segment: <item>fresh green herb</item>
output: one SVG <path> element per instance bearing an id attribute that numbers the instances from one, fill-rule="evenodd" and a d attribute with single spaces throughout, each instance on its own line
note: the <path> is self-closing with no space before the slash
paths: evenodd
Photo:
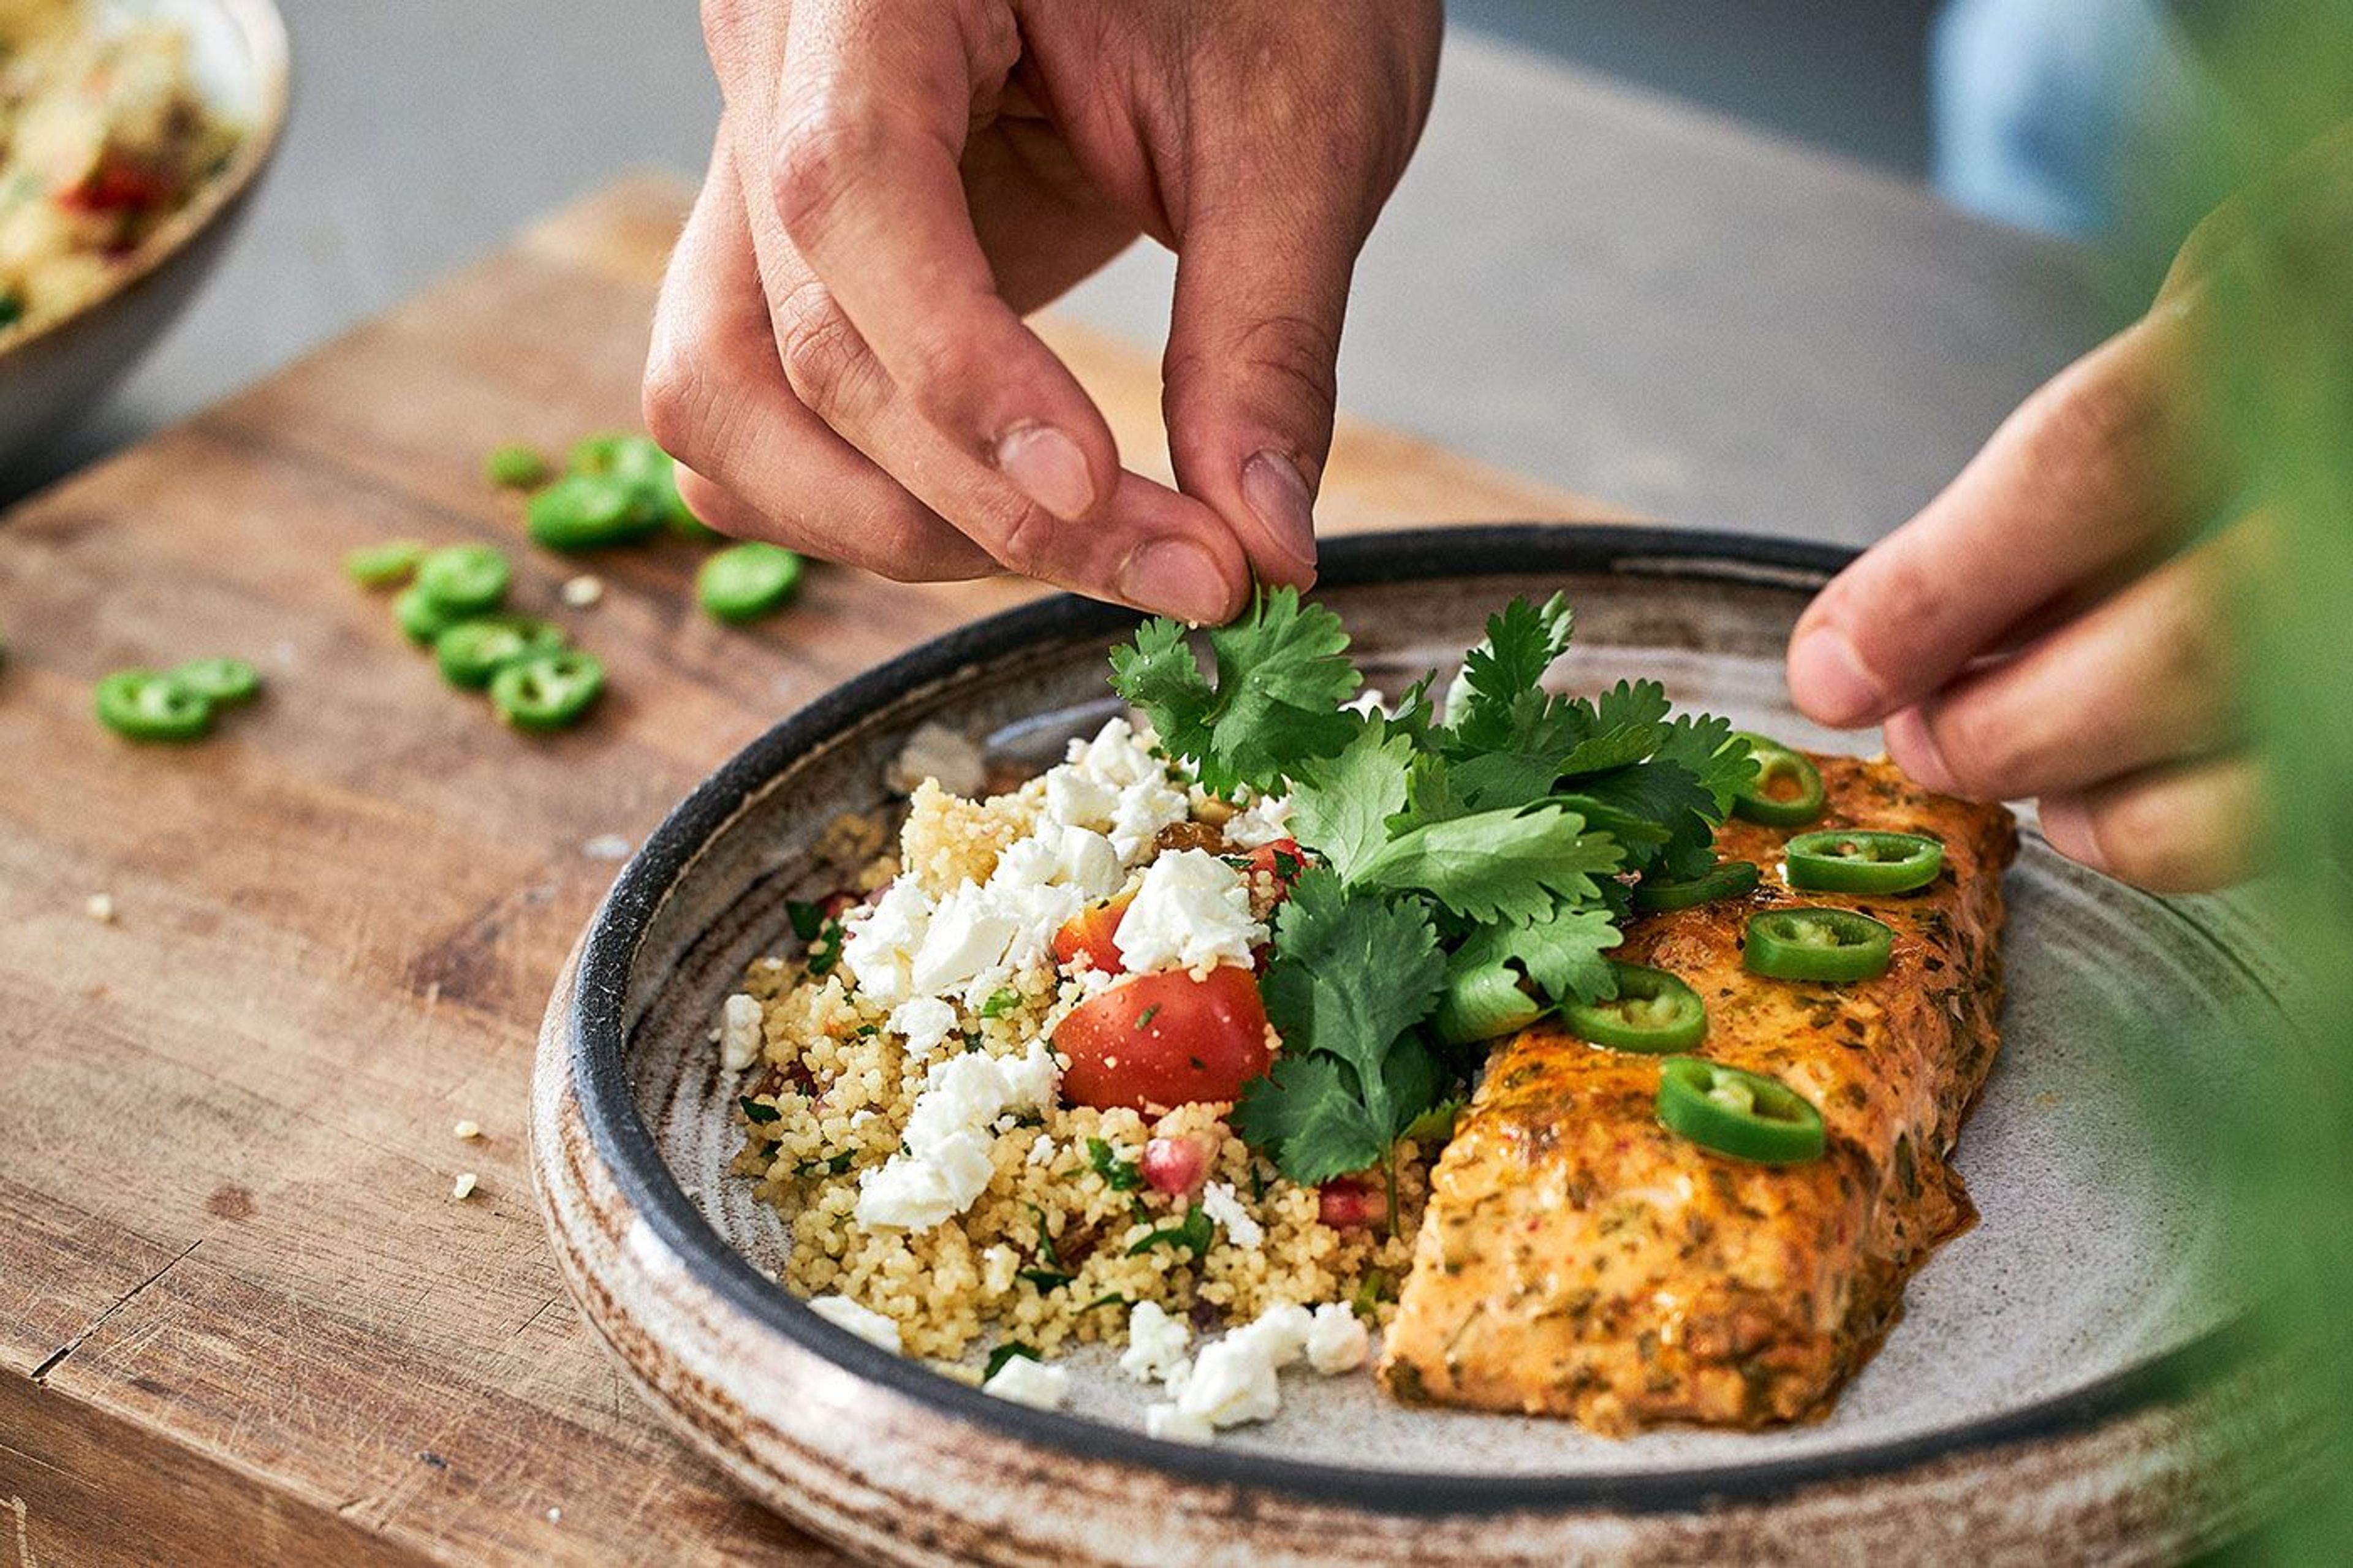
<path id="1" fill-rule="evenodd" d="M 782 1112 L 778 1108 L 756 1100 L 749 1097 L 739 1097 L 739 1106 L 748 1121 L 757 1124 L 768 1124 L 781 1121 Z"/>
<path id="2" fill-rule="evenodd" d="M 821 920 L 807 949 L 806 962 L 808 974 L 822 979 L 835 968 L 840 958 L 846 933 L 843 922 L 838 918 L 828 917 Z M 795 919 L 795 930 L 799 930 L 799 921 Z"/>
<path id="3" fill-rule="evenodd" d="M 1061 1270 L 1032 1268 L 1018 1270 L 1018 1278 L 1030 1283 L 1041 1291 L 1050 1291 L 1069 1283 L 1075 1279 L 1074 1275 Z"/>
<path id="4" fill-rule="evenodd" d="M 1422 1144 L 1442 1145 L 1451 1140 L 1457 1120 L 1466 1103 L 1462 1099 L 1456 1097 L 1442 1100 L 1407 1124 L 1400 1135 L 1405 1140 Z"/>
<path id="5" fill-rule="evenodd" d="M 1214 1240 L 1214 1226 L 1200 1204 L 1191 1205 L 1183 1219 L 1174 1225 L 1156 1229 L 1134 1243 L 1127 1250 L 1127 1257 L 1141 1256 L 1162 1243 L 1189 1250 L 1197 1258 L 1205 1254 Z"/>
<path id="6" fill-rule="evenodd" d="M 808 901 L 787 900 L 785 904 L 785 910 L 794 935 L 804 943 L 812 942 L 818 938 L 825 923 L 826 918 L 820 905 Z"/>
<path id="7" fill-rule="evenodd" d="M 1041 1206 L 1029 1204 L 1035 1217 L 1037 1235 L 1037 1256 L 1044 1263 L 1058 1268 L 1061 1266 L 1058 1251 L 1050 1228 L 1048 1217 Z"/>
<path id="8" fill-rule="evenodd" d="M 1214 679 L 1176 622 L 1153 621 L 1113 658 L 1114 689 L 1146 712 L 1165 746 L 1215 792 L 1287 790 L 1301 854 L 1277 853 L 1273 869 L 1293 887 L 1279 915 L 1261 991 L 1286 1048 L 1270 1075 L 1245 1086 L 1233 1125 L 1286 1176 L 1304 1184 L 1379 1168 L 1394 1199 L 1396 1142 L 1447 1101 L 1459 1071 L 1432 1052 L 1504 1033 L 1564 1003 L 1609 999 L 1615 982 L 1604 955 L 1618 943 L 1630 873 L 1694 876 L 1713 864 L 1713 832 L 1757 772 L 1747 746 L 1723 720 L 1675 714 L 1657 683 L 1621 683 L 1589 699 L 1547 692 L 1542 682 L 1567 647 L 1574 619 L 1560 595 L 1541 605 L 1517 599 L 1491 619 L 1438 712 L 1425 678 L 1386 715 L 1342 710 L 1361 686 L 1337 617 L 1275 589 L 1243 621 L 1207 635 Z"/>
<path id="9" fill-rule="evenodd" d="M 1128 1298 L 1117 1292 L 1111 1292 L 1103 1295 L 1086 1304 L 1080 1311 L 1091 1311 L 1108 1306 L 1125 1306 L 1130 1304 Z"/>
<path id="10" fill-rule="evenodd" d="M 1143 1175 L 1137 1163 L 1121 1159 L 1112 1145 L 1103 1138 L 1090 1137 L 1087 1142 L 1090 1163 L 1113 1191 L 1131 1192 L 1143 1185 Z"/>
<path id="11" fill-rule="evenodd" d="M 1337 751 L 1350 733 L 1353 717 L 1340 710 L 1362 682 L 1345 657 L 1348 638 L 1336 615 L 1321 605 L 1302 605 L 1296 589 L 1283 587 L 1262 593 L 1246 618 L 1207 634 L 1218 677 L 1214 687 L 1204 677 L 1180 622 L 1155 618 L 1140 628 L 1134 645 L 1113 650 L 1113 687 L 1123 697 L 1148 710 L 1164 747 L 1194 764 L 1204 788 L 1229 797 L 1241 785 L 1277 790 L 1299 763 Z"/>
<path id="12" fill-rule="evenodd" d="M 997 991 L 987 997 L 979 1010 L 979 1016 L 985 1019 L 994 1019 L 1013 1012 L 1022 1005 L 1023 999 L 1021 993 L 1010 986 Z"/>
<path id="13" fill-rule="evenodd" d="M 984 1383 L 995 1377 L 1011 1360 L 1023 1359 L 1037 1362 L 1042 1359 L 1039 1352 L 1034 1347 L 1019 1342 L 1008 1342 L 994 1347 L 986 1362 L 983 1378 Z"/>
<path id="14" fill-rule="evenodd" d="M 12 290 L 0 290 L 0 331 L 16 325 L 26 313 L 26 306 L 22 296 Z"/>
<path id="15" fill-rule="evenodd" d="M 1362 1277 L 1350 1304 L 1355 1314 L 1370 1324 L 1377 1321 L 1377 1304 L 1389 1299 L 1389 1281 L 1386 1272 L 1378 1268 L 1367 1269 Z"/>
<path id="16" fill-rule="evenodd" d="M 1161 1009 L 1157 1003 L 1145 1007 L 1137 1016 L 1132 1027 L 1140 1030 L 1149 1026 Z"/>
<path id="17" fill-rule="evenodd" d="M 797 1163 L 795 1167 L 796 1174 L 806 1177 L 826 1174 L 841 1174 L 849 1168 L 853 1161 L 854 1151 L 843 1150 L 830 1156 L 811 1159 Z"/>

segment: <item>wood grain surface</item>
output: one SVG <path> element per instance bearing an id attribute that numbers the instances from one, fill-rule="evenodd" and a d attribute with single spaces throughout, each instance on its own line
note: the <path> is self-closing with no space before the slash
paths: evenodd
<path id="1" fill-rule="evenodd" d="M 692 782 L 790 709 L 906 646 L 1031 591 L 1004 582 L 925 589 L 818 569 L 795 611 L 753 630 L 721 629 L 691 606 L 692 547 L 674 541 L 589 562 L 609 591 L 593 609 L 562 608 L 556 587 L 583 565 L 525 546 L 516 507 L 479 478 L 480 453 L 511 438 L 558 448 L 586 430 L 633 425 L 648 306 L 685 196 L 667 180 L 613 186 L 424 296 L 224 405 L 34 500 L 0 522 L 0 1552 L 29 1564 L 160 1561 L 827 1561 L 831 1553 L 733 1493 L 641 1409 L 560 1289 L 527 1183 L 523 1128 L 534 1021 L 567 948 L 617 868 L 588 847 L 604 835 L 638 841 Z M 353 588 L 337 564 L 351 546 L 397 535 L 515 546 L 520 606 L 551 615 L 611 666 L 612 689 L 594 722 L 553 739 L 512 734 L 400 640 L 383 600 Z M 1343 422 L 1321 510 L 1335 529 L 1433 520 L 1602 515 L 1590 502 L 1470 464 L 1400 435 Z M 89 715 L 91 681 L 109 669 L 206 654 L 248 657 L 268 677 L 268 694 L 195 748 L 139 748 L 104 732 Z M 1132 463 L 1165 477 L 1151 356 L 1050 321 L 1045 330 L 1100 397 Z"/>

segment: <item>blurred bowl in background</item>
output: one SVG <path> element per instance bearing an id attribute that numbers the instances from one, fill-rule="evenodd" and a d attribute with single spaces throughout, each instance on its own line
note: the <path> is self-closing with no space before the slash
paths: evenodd
<path id="1" fill-rule="evenodd" d="M 104 288 L 68 312 L 0 344 L 0 478 L 19 466 L 39 442 L 92 406 L 167 328 L 216 263 L 280 138 L 288 113 L 290 52 L 284 22 L 272 0 L 100 0 L 100 15 L 168 22 L 190 37 L 189 66 L 199 90 L 216 113 L 241 126 L 239 142 L 226 165 L 117 265 Z"/>

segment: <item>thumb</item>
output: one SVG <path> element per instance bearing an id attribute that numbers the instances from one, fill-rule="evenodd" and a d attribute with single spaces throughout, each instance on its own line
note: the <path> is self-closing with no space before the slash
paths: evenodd
<path id="1" fill-rule="evenodd" d="M 1354 261 L 1366 232 L 1355 216 L 1294 200 L 1270 190 L 1198 204 L 1180 238 L 1171 331 L 1163 368 L 1163 404 L 1176 475 L 1183 490 L 1204 500 L 1234 530 L 1261 581 L 1306 585 L 1313 581 L 1316 551 L 1313 508 L 1332 437 L 1336 390 L 1336 356 Z"/>

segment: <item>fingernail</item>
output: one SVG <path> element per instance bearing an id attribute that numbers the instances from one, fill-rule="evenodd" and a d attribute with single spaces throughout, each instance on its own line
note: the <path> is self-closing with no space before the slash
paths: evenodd
<path id="1" fill-rule="evenodd" d="M 1816 721 L 1835 728 L 1855 728 L 1883 715 L 1884 700 L 1877 682 L 1871 678 L 1850 641 L 1837 630 L 1826 628 L 1809 633 L 1792 647 L 1787 664 L 1791 694 L 1800 710 Z"/>
<path id="2" fill-rule="evenodd" d="M 1002 437 L 995 450 L 998 469 L 1033 500 L 1061 521 L 1073 521 L 1084 515 L 1092 504 L 1093 488 L 1083 455 L 1072 438 L 1049 425 L 1025 425 Z"/>
<path id="3" fill-rule="evenodd" d="M 2051 796 L 2037 802 L 2038 821 L 2044 838 L 2058 853 L 2096 870 L 2107 869 L 2084 800 L 2080 795 Z"/>
<path id="4" fill-rule="evenodd" d="M 1313 510 L 1314 498 L 1297 467 L 1282 455 L 1271 449 L 1258 452 L 1243 465 L 1240 482 L 1243 499 L 1276 546 L 1311 569 L 1316 560 L 1317 547 Z"/>
<path id="5" fill-rule="evenodd" d="M 1199 546 L 1183 540 L 1166 539 L 1145 543 L 1130 556 L 1118 574 L 1117 591 L 1125 601 L 1142 608 L 1176 616 L 1196 625 L 1223 622 L 1231 596 L 1213 558 Z"/>

